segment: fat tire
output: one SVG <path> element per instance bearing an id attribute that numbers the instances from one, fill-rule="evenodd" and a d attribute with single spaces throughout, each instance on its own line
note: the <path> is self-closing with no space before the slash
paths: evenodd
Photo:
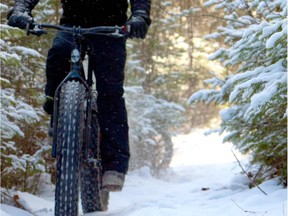
<path id="1" fill-rule="evenodd" d="M 83 212 L 86 213 L 98 211 L 106 211 L 108 208 L 109 192 L 105 191 L 101 191 L 101 183 L 102 173 L 100 168 L 96 168 L 88 165 L 82 164 L 81 167 L 81 200 Z M 93 110 L 92 113 L 91 129 L 90 146 L 90 150 L 94 158 L 101 160 L 100 155 L 99 138 L 98 134 L 99 129 L 97 117 L 97 114 L 95 110 Z"/>
<path id="2" fill-rule="evenodd" d="M 72 80 L 65 83 L 62 85 L 60 93 L 60 103 L 58 112 L 57 137 L 56 176 L 55 208 L 55 216 L 77 216 L 78 214 L 79 185 L 81 150 L 82 149 L 84 120 L 84 110 L 85 88 L 80 82 Z"/>

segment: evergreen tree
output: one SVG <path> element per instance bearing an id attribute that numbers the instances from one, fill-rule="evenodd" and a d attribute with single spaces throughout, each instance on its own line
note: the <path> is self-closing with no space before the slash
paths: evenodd
<path id="1" fill-rule="evenodd" d="M 169 166 L 173 153 L 173 145 L 170 138 L 170 130 L 180 125 L 184 120 L 182 116 L 184 109 L 183 107 L 171 102 L 166 101 L 145 93 L 143 88 L 139 86 L 130 86 L 125 88 L 125 96 L 127 104 L 127 108 L 129 115 L 130 137 L 129 136 L 131 153 L 130 168 L 131 170 L 146 166 L 150 167 L 152 171 L 156 174 L 163 168 L 167 168 Z"/>
<path id="2" fill-rule="evenodd" d="M 287 56 L 287 9 L 285 1 L 275 0 L 270 1 L 260 0 L 245 1 L 241 0 L 226 1 L 210 0 L 205 3 L 208 6 L 213 6 L 217 9 L 223 9 L 225 14 L 226 26 L 219 26 L 217 32 L 206 37 L 212 39 L 223 37 L 226 45 L 221 48 L 210 56 L 210 60 L 218 60 L 226 67 L 228 75 L 217 73 L 214 78 L 206 81 L 207 84 L 210 84 L 211 88 L 199 91 L 191 96 L 190 102 L 203 101 L 208 103 L 213 102 L 220 104 L 225 104 L 225 108 L 221 110 L 220 115 L 222 119 L 220 132 L 226 131 L 229 134 L 225 137 L 225 141 L 231 141 L 237 149 L 244 153 L 251 153 L 252 157 L 252 163 L 260 164 L 259 174 L 256 176 L 260 179 L 270 177 L 281 176 L 284 183 L 286 183 L 287 171 L 287 160 L 286 156 L 287 148 L 287 112 L 286 108 L 287 94 L 287 87 L 286 83 L 287 75 L 287 64 L 286 60 Z"/>
<path id="3" fill-rule="evenodd" d="M 46 142 L 46 126 L 47 119 L 42 109 L 44 80 L 44 70 L 45 58 L 42 53 L 45 48 L 46 41 L 40 40 L 36 40 L 31 36 L 27 37 L 25 31 L 7 26 L 6 16 L 12 1 L 4 1 L 1 5 L 1 49 L 0 53 L 1 63 L 1 174 L 2 186 L 8 188 L 15 187 L 21 190 L 35 192 L 37 189 L 37 183 L 41 173 L 45 171 L 47 166 L 46 159 L 46 153 L 49 148 Z M 40 17 L 37 14 L 37 10 L 35 10 L 35 21 Z M 39 7 L 50 7 L 43 5 L 39 5 Z"/>
<path id="4" fill-rule="evenodd" d="M 207 17 L 201 15 L 207 13 L 207 10 L 201 6 L 201 1 L 190 1 L 192 0 L 178 1 L 173 0 L 164 2 L 157 0 L 152 2 L 152 24 L 149 29 L 147 37 L 144 41 L 128 41 L 128 49 L 129 53 L 128 57 L 127 78 L 126 85 L 140 85 L 144 88 L 145 92 L 166 100 L 179 103 L 186 108 L 186 98 L 193 92 L 199 90 L 202 86 L 202 80 L 209 77 L 209 72 L 214 65 L 210 64 L 207 59 L 207 53 L 215 50 L 212 42 L 203 39 L 204 35 L 209 33 L 213 27 L 214 21 L 207 20 Z M 189 129 L 193 127 L 207 124 L 217 111 L 211 106 L 201 104 L 197 104 L 191 109 L 186 109 L 186 121 L 189 125 Z M 197 12 L 202 13 L 199 16 Z"/>

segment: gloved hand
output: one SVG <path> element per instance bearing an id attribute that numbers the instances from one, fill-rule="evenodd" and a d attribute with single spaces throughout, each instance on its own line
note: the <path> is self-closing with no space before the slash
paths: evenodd
<path id="1" fill-rule="evenodd" d="M 13 27 L 17 27 L 22 29 L 26 29 L 27 24 L 30 23 L 29 28 L 33 29 L 34 26 L 32 25 L 33 21 L 33 17 L 31 13 L 20 9 L 17 7 L 13 7 L 9 12 L 7 16 L 8 21 L 8 25 Z"/>
<path id="2" fill-rule="evenodd" d="M 149 26 L 151 22 L 150 18 L 146 12 L 142 10 L 139 10 L 134 12 L 133 11 L 132 15 L 126 24 L 129 35 L 132 38 L 139 38 L 144 39 L 146 36 L 148 29 Z"/>

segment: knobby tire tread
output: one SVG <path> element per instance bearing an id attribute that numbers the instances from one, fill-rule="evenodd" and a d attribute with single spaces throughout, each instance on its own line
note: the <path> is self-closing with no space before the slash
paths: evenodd
<path id="1" fill-rule="evenodd" d="M 109 192 L 101 191 L 101 185 L 100 180 L 102 176 L 101 170 L 94 167 L 82 165 L 81 168 L 81 198 L 82 208 L 84 213 L 99 211 L 106 211 L 108 208 Z M 90 149 L 92 153 L 93 157 L 100 159 L 100 149 L 98 143 L 98 133 L 99 129 L 96 111 L 93 111 L 92 114 L 91 137 Z"/>
<path id="2" fill-rule="evenodd" d="M 56 178 L 55 205 L 55 216 L 78 216 L 78 203 L 80 168 L 80 161 L 83 138 L 83 129 L 85 89 L 81 83 L 77 81 L 69 81 L 62 85 L 60 95 L 60 99 L 57 134 L 57 148 L 56 167 L 57 171 Z"/>

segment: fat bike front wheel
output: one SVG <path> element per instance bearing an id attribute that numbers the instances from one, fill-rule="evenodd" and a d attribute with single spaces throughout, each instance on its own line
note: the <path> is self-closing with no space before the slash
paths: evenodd
<path id="1" fill-rule="evenodd" d="M 55 216 L 78 216 L 79 185 L 80 169 L 81 152 L 83 140 L 84 114 L 85 87 L 80 82 L 72 80 L 74 81 L 68 81 L 61 86 L 60 97 L 60 103 L 58 113 L 57 136 L 57 145 L 56 168 L 56 180 L 55 203 Z"/>

